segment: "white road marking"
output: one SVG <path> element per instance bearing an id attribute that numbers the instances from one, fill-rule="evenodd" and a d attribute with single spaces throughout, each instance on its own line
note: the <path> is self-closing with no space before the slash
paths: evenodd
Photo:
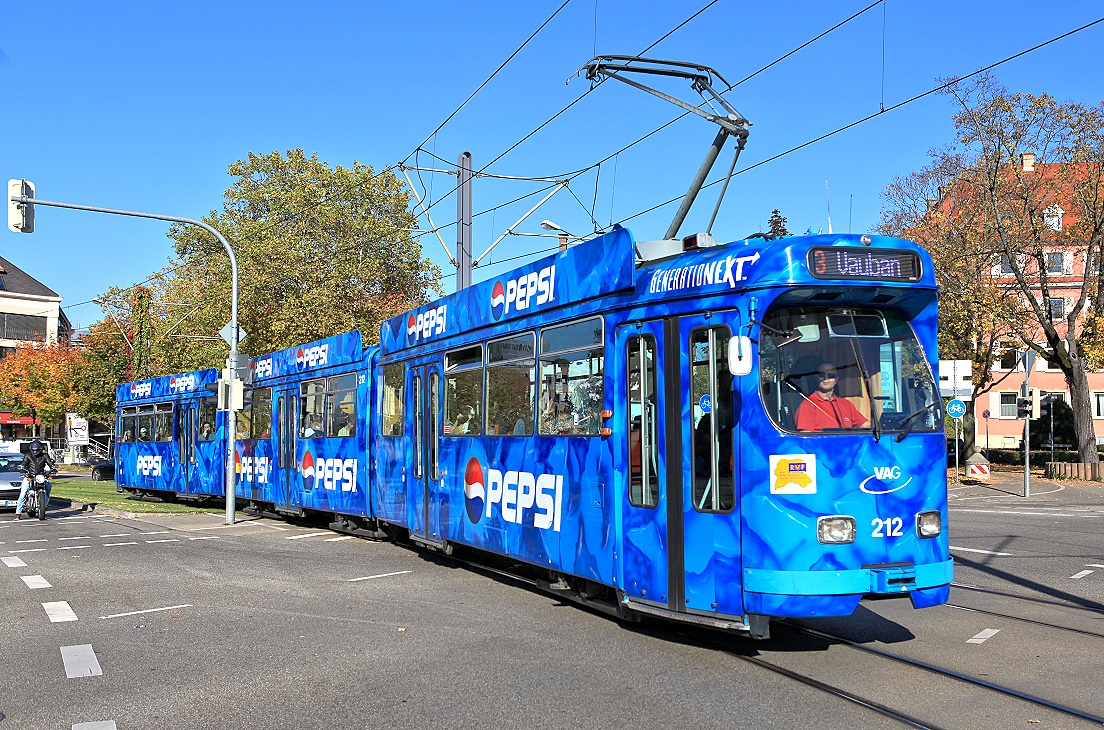
<path id="1" fill-rule="evenodd" d="M 52 623 L 77 621 L 79 619 L 66 600 L 56 602 L 47 602 L 41 604 Z"/>
<path id="2" fill-rule="evenodd" d="M 16 544 L 35 543 L 43 542 L 47 542 L 49 539 L 32 539 L 28 540 L 19 540 L 15 541 Z"/>
<path id="3" fill-rule="evenodd" d="M 107 543 L 102 546 L 122 546 L 137 545 L 137 542 L 117 542 L 115 543 Z"/>
<path id="4" fill-rule="evenodd" d="M 285 539 L 294 540 L 324 535 L 333 534 L 327 531 L 325 532 L 314 532 L 291 536 L 286 537 Z"/>
<path id="5" fill-rule="evenodd" d="M 72 730 L 118 730 L 115 721 L 96 721 L 94 722 L 85 722 L 72 725 Z"/>
<path id="6" fill-rule="evenodd" d="M 171 531 L 152 531 L 150 532 L 143 532 L 137 533 L 140 535 L 150 535 L 169 534 Z"/>
<path id="7" fill-rule="evenodd" d="M 1079 572 L 1074 575 L 1070 576 L 1071 579 L 1080 579 L 1085 577 L 1093 573 L 1093 570 L 1084 570 Z"/>
<path id="8" fill-rule="evenodd" d="M 995 510 L 969 509 L 955 509 L 954 512 L 988 513 L 991 514 L 1016 515 L 1042 516 L 1051 517 L 1075 517 L 1075 515 L 1064 513 L 1027 512 L 1021 511 Z"/>
<path id="9" fill-rule="evenodd" d="M 9 551 L 13 554 L 20 554 L 25 553 L 46 551 L 46 548 L 32 548 L 34 549 L 29 549 L 13 550 Z"/>
<path id="10" fill-rule="evenodd" d="M 192 537 L 187 539 L 193 541 L 198 540 L 202 540 L 219 539 L 219 536 L 203 536 L 199 537 Z"/>
<path id="11" fill-rule="evenodd" d="M 347 579 L 347 582 L 355 582 L 372 579 L 400 575 L 410 573 L 413 571 L 407 570 L 401 571 L 384 574 L 370 576 L 351 579 Z"/>
<path id="12" fill-rule="evenodd" d="M 352 539 L 354 539 L 354 536 L 342 536 L 338 537 L 330 538 L 323 540 L 327 542 L 342 541 Z"/>
<path id="13" fill-rule="evenodd" d="M 954 550 L 966 552 L 985 554 L 999 556 L 1010 556 L 1010 553 L 998 552 L 976 549 L 967 548 L 963 547 L 949 546 L 949 550 Z"/>
<path id="14" fill-rule="evenodd" d="M 26 563 L 17 557 L 6 557 L 0 558 L 0 559 L 7 567 L 11 568 L 22 567 L 26 567 Z"/>
<path id="15" fill-rule="evenodd" d="M 123 537 L 128 537 L 133 533 L 119 533 L 117 534 L 107 534 L 98 536 L 102 538 Z"/>
<path id="16" fill-rule="evenodd" d="M 60 541 L 77 540 L 92 539 L 91 536 L 77 536 L 75 537 L 63 537 L 57 539 Z"/>
<path id="17" fill-rule="evenodd" d="M 74 545 L 70 546 L 59 547 L 55 549 L 62 550 L 67 550 L 84 549 L 92 547 L 91 545 Z"/>
<path id="18" fill-rule="evenodd" d="M 152 609 L 141 610 L 98 617 L 101 619 L 106 619 L 129 616 L 164 611 L 173 610 L 191 607 L 191 604 L 183 604 L 178 605 Z"/>
<path id="19" fill-rule="evenodd" d="M 149 540 L 145 541 L 147 544 L 158 543 L 176 542 L 181 541 L 178 539 L 161 539 L 157 540 Z"/>
<path id="20" fill-rule="evenodd" d="M 102 676 L 102 671 L 91 644 L 60 647 L 61 652 L 67 678 L 73 678 L 93 676 Z"/>
<path id="21" fill-rule="evenodd" d="M 1104 568 L 1104 564 L 1088 564 L 1084 567 L 1099 568 Z"/>
<path id="22" fill-rule="evenodd" d="M 966 643 L 970 643 L 981 644 L 999 632 L 999 629 L 987 629 L 982 631 L 967 641 Z"/>
<path id="23" fill-rule="evenodd" d="M 59 519 L 74 520 L 89 519 L 89 516 L 70 516 L 61 518 Z"/>
<path id="24" fill-rule="evenodd" d="M 21 576 L 22 579 L 30 589 L 35 589 L 52 588 L 52 586 L 42 575 L 33 575 L 29 576 Z"/>

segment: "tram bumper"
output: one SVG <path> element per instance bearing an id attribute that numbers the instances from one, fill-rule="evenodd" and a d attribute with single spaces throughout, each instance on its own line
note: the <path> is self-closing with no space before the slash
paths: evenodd
<path id="1" fill-rule="evenodd" d="M 850 615 L 864 597 L 887 597 L 909 595 L 915 608 L 929 607 L 947 602 L 953 573 L 953 560 L 930 564 L 871 566 L 853 570 L 829 571 L 788 571 L 744 568 L 745 611 L 752 613 L 783 617 Z"/>

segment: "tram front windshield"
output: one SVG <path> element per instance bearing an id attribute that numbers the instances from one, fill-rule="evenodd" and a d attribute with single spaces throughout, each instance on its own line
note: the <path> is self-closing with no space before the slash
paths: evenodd
<path id="1" fill-rule="evenodd" d="M 771 310 L 764 320 L 759 340 L 761 390 L 767 412 L 776 425 L 785 432 L 831 434 L 938 431 L 942 423 L 941 401 L 921 346 L 908 322 L 893 312 L 857 308 L 801 307 L 781 307 Z"/>

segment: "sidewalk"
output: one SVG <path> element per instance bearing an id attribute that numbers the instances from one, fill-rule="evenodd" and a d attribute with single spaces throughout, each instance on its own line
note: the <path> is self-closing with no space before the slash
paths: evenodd
<path id="1" fill-rule="evenodd" d="M 1031 469 L 1031 498 L 1024 499 L 1024 476 L 1022 467 L 1002 467 L 998 470 L 992 470 L 989 485 L 963 478 L 954 482 L 954 468 L 948 469 L 948 496 L 950 505 L 983 500 L 999 500 L 1007 504 L 1043 504 L 1093 506 L 1104 507 L 1104 482 L 1096 482 L 1064 479 L 1060 480 L 1048 479 L 1042 476 L 1042 470 Z"/>

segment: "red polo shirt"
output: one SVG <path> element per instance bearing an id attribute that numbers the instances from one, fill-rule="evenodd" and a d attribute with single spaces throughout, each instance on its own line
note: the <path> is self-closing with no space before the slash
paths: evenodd
<path id="1" fill-rule="evenodd" d="M 797 409 L 795 419 L 796 430 L 818 432 L 825 428 L 834 429 L 841 428 L 848 429 L 864 425 L 868 421 L 849 400 L 835 396 L 830 399 L 825 397 L 818 391 L 814 391 Z"/>

